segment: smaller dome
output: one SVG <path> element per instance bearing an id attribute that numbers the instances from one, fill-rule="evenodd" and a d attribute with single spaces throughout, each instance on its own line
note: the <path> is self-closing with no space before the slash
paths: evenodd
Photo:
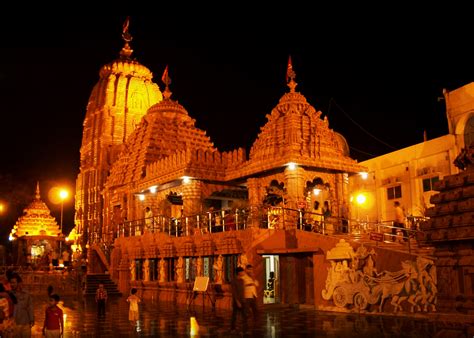
<path id="1" fill-rule="evenodd" d="M 347 141 L 343 135 L 337 132 L 334 132 L 336 139 L 337 142 L 340 147 L 343 151 L 343 154 L 346 156 L 350 156 L 350 149 Z"/>

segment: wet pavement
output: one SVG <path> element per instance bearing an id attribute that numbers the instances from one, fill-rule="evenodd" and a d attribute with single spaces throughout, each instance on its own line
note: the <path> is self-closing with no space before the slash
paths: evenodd
<path id="1" fill-rule="evenodd" d="M 106 317 L 98 318 L 94 299 L 78 300 L 67 297 L 61 305 L 66 315 L 65 337 L 191 337 L 191 317 L 195 317 L 199 326 L 198 337 L 239 337 L 243 334 L 230 332 L 230 311 L 218 309 L 214 310 L 197 305 L 188 311 L 185 307 L 169 303 L 161 303 L 145 300 L 140 307 L 140 319 L 137 326 L 128 322 L 128 304 L 125 297 L 116 297 L 108 300 Z M 249 330 L 245 336 L 258 337 L 415 337 L 472 337 L 473 328 L 466 325 L 435 321 L 421 318 L 325 313 L 309 309 L 299 309 L 286 306 L 271 305 L 260 309 L 260 320 L 254 324 L 249 318 Z M 41 329 L 44 318 L 44 310 L 47 304 L 47 298 L 35 298 L 36 325 L 32 328 L 34 336 L 41 337 Z M 238 324 L 240 329 L 242 323 L 239 317 Z"/>

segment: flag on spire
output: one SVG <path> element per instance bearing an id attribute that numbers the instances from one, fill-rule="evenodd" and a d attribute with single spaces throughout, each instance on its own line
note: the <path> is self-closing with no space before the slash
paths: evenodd
<path id="1" fill-rule="evenodd" d="M 294 79 L 294 78 L 296 75 L 294 71 L 293 71 L 291 55 L 290 54 L 288 61 L 287 67 L 286 80 L 287 84 L 289 81 L 289 79 Z"/>
<path id="2" fill-rule="evenodd" d="M 167 65 L 164 71 L 161 79 L 163 83 L 167 86 L 171 83 L 171 80 L 168 73 L 168 65 Z"/>
<path id="3" fill-rule="evenodd" d="M 130 18 L 128 15 L 123 25 L 123 34 L 129 33 L 128 32 L 129 26 L 129 22 Z"/>

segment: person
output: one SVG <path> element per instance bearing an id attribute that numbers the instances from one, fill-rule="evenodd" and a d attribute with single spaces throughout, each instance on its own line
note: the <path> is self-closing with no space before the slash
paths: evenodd
<path id="1" fill-rule="evenodd" d="M 53 251 L 52 254 L 52 260 L 51 258 L 52 265 L 53 267 L 57 267 L 59 264 L 58 253 L 55 251 Z"/>
<path id="2" fill-rule="evenodd" d="M 2 283 L 0 283 L 0 337 L 11 337 L 13 333 L 14 325 L 13 321 L 12 316 L 14 312 L 14 306 L 13 301 Z"/>
<path id="3" fill-rule="evenodd" d="M 253 266 L 250 264 L 248 264 L 245 269 L 245 274 L 242 278 L 244 282 L 244 290 L 245 306 L 245 310 L 248 315 L 251 309 L 255 323 L 258 319 L 258 312 L 256 300 L 257 300 L 257 288 L 259 284 L 257 280 L 254 279 L 253 272 Z"/>
<path id="4" fill-rule="evenodd" d="M 231 287 L 232 285 L 232 306 L 231 329 L 234 332 L 236 328 L 236 322 L 237 316 L 240 312 L 242 319 L 243 327 L 243 331 L 246 331 L 247 325 L 247 321 L 245 309 L 244 286 L 243 276 L 245 275 L 244 268 L 240 267 L 236 267 L 236 276 L 232 280 Z"/>
<path id="5" fill-rule="evenodd" d="M 47 338 L 58 338 L 63 335 L 64 327 L 63 310 L 57 306 L 60 299 L 59 295 L 55 294 L 52 294 L 49 299 L 49 305 L 45 311 L 45 318 L 42 333 Z"/>
<path id="6" fill-rule="evenodd" d="M 131 291 L 131 295 L 127 298 L 127 302 L 131 303 L 130 304 L 129 311 L 129 321 L 133 323 L 131 324 L 136 324 L 139 318 L 139 309 L 138 305 L 141 301 L 141 299 L 136 295 L 137 291 L 137 289 L 132 287 Z"/>
<path id="7" fill-rule="evenodd" d="M 342 233 L 348 233 L 348 229 L 349 211 L 347 205 L 345 201 L 343 201 L 341 207 L 341 216 L 342 220 L 341 221 L 341 229 Z"/>
<path id="8" fill-rule="evenodd" d="M 62 252 L 62 256 L 64 268 L 66 268 L 66 270 L 69 266 L 70 255 L 68 250 L 66 249 Z"/>
<path id="9" fill-rule="evenodd" d="M 15 332 L 15 337 L 27 338 L 31 337 L 31 327 L 34 326 L 34 314 L 33 303 L 32 298 L 29 293 L 23 291 L 21 287 L 22 281 L 21 277 L 17 274 L 13 274 L 9 280 L 12 289 L 12 293 L 16 300 L 14 312 L 14 317 L 16 325 Z"/>
<path id="10" fill-rule="evenodd" d="M 392 241 L 395 241 L 397 237 L 397 231 L 401 230 L 403 234 L 404 238 L 404 242 L 408 240 L 408 235 L 406 230 L 405 229 L 405 217 L 404 212 L 401 206 L 400 205 L 399 201 L 395 201 L 394 203 L 395 211 L 395 219 L 392 230 Z"/>
<path id="11" fill-rule="evenodd" d="M 153 226 L 154 222 L 153 217 L 153 213 L 150 207 L 147 206 L 145 209 L 145 219 L 146 231 L 151 232 L 153 231 Z"/>
<path id="12" fill-rule="evenodd" d="M 102 316 L 101 315 L 105 316 L 106 304 L 107 299 L 108 297 L 106 289 L 104 288 L 104 284 L 100 283 L 98 288 L 96 291 L 95 299 L 97 304 L 98 314 L 98 316 Z"/>

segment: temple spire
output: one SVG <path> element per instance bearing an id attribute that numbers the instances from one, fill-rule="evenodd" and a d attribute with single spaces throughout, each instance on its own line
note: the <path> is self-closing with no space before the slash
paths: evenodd
<path id="1" fill-rule="evenodd" d="M 133 51 L 130 47 L 130 43 L 133 39 L 129 31 L 130 17 L 127 17 L 123 25 L 122 37 L 125 42 L 124 46 L 120 52 L 120 58 L 125 59 L 129 60 L 131 55 Z"/>
<path id="2" fill-rule="evenodd" d="M 35 196 L 36 200 L 40 200 L 40 194 L 39 181 L 37 181 L 36 192 Z"/>
<path id="3" fill-rule="evenodd" d="M 169 100 L 171 96 L 172 92 L 169 90 L 169 86 L 171 83 L 172 82 L 168 72 L 168 65 L 167 65 L 164 71 L 161 79 L 162 81 L 165 85 L 165 91 L 163 92 L 163 96 L 165 100 Z"/>
<path id="4" fill-rule="evenodd" d="M 286 80 L 287 84 L 290 89 L 290 92 L 295 92 L 295 87 L 296 89 L 297 84 L 294 80 L 296 76 L 296 74 L 293 69 L 291 57 L 291 55 L 290 54 L 288 61 L 287 67 Z"/>

